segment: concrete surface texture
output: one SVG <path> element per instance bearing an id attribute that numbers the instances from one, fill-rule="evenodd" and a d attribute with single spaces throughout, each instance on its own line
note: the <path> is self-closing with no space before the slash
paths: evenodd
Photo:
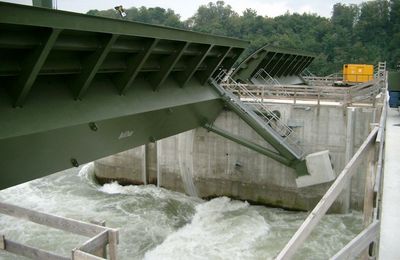
<path id="1" fill-rule="evenodd" d="M 152 164 L 158 164 L 161 178 L 161 186 L 170 189 L 205 198 L 220 196 L 227 196 L 255 203 L 292 209 L 307 210 L 312 209 L 323 195 L 330 185 L 329 183 L 300 188 L 296 187 L 296 175 L 294 170 L 258 153 L 201 128 L 158 141 L 159 160 L 153 160 Z M 354 153 L 369 133 L 371 123 L 376 122 L 376 108 L 357 107 L 352 110 L 351 122 L 354 127 L 347 129 L 349 109 L 337 106 L 322 106 L 283 104 L 271 104 L 271 110 L 279 110 L 284 121 L 296 131 L 306 154 L 325 150 L 329 150 L 336 175 L 344 168 L 346 160 L 346 153 Z M 134 184 L 143 182 L 143 159 L 151 154 L 141 147 L 100 160 L 95 163 L 96 176 L 102 179 L 130 179 Z M 331 212 L 348 212 L 350 205 L 354 209 L 361 210 L 363 206 L 365 166 L 361 166 L 358 173 L 353 177 L 348 194 L 344 194 L 332 205 Z M 215 125 L 230 132 L 241 136 L 266 147 L 272 148 L 235 114 L 229 111 L 224 111 L 216 120 Z M 157 176 L 153 169 L 158 167 L 147 164 L 147 179 L 153 179 Z"/>
<path id="2" fill-rule="evenodd" d="M 379 248 L 379 259 L 400 259 L 400 249 L 398 237 L 400 233 L 400 185 L 400 162 L 399 158 L 400 148 L 400 114 L 398 109 L 390 108 L 388 112 L 386 127 L 384 174 L 382 204 L 381 229 Z"/>

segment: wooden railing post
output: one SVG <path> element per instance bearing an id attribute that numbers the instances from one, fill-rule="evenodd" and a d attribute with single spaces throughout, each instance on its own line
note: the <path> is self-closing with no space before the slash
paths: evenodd
<path id="1" fill-rule="evenodd" d="M 107 258 L 107 249 L 106 245 L 104 246 L 93 253 L 96 257 L 97 256 L 104 258 Z M 97 225 L 105 227 L 106 226 L 106 222 L 104 220 L 100 221 L 94 221 L 96 220 L 92 221 L 91 222 L 91 223 Z"/>
<path id="2" fill-rule="evenodd" d="M 291 259 L 298 249 L 314 229 L 336 199 L 343 189 L 348 180 L 353 174 L 355 170 L 361 162 L 365 154 L 373 144 L 377 135 L 379 128 L 375 127 L 371 132 L 352 158 L 342 171 L 334 182 L 316 206 L 289 241 L 275 259 L 282 260 Z"/>

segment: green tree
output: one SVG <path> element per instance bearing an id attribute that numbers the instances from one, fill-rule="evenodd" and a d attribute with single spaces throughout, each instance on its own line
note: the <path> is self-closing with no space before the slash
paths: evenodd
<path id="1" fill-rule="evenodd" d="M 127 20 L 141 22 L 159 25 L 163 25 L 172 27 L 183 28 L 185 24 L 180 20 L 180 16 L 171 9 L 166 9 L 158 7 L 152 8 L 147 8 L 143 6 L 139 8 L 133 7 L 125 10 L 127 15 L 124 19 Z M 92 10 L 88 11 L 87 14 L 101 16 L 105 17 L 118 19 L 122 19 L 118 13 L 114 9 L 102 10 L 104 11 Z"/>
<path id="2" fill-rule="evenodd" d="M 306 50 L 316 53 L 316 58 L 309 68 L 316 74 L 323 75 L 339 72 L 345 63 L 360 63 L 375 64 L 379 61 L 388 61 L 390 66 L 394 67 L 400 60 L 400 0 L 371 0 L 358 5 L 352 4 L 348 5 L 340 3 L 333 5 L 331 18 L 321 17 L 315 14 L 308 14 L 288 13 L 273 18 L 261 16 L 253 9 L 247 9 L 241 14 L 236 13 L 231 6 L 222 1 L 211 2 L 206 5 L 201 5 L 193 16 L 185 21 L 181 21 L 180 16 L 170 9 L 164 9 L 159 7 L 151 8 L 142 7 L 138 8 L 133 7 L 126 10 L 127 14 L 126 20 L 178 27 L 208 33 L 245 39 L 250 41 L 250 46 L 241 59 L 263 45 L 268 44 L 275 46 Z M 114 9 L 104 10 L 90 10 L 88 14 L 121 19 Z"/>
<path id="3" fill-rule="evenodd" d="M 234 11 L 230 5 L 225 5 L 225 1 L 218 1 L 215 3 L 210 2 L 209 4 L 200 6 L 197 11 L 195 15 L 188 20 L 187 24 L 190 29 L 197 31 L 215 34 L 220 35 L 233 36 L 240 37 L 239 32 L 240 32 L 239 23 L 239 15 Z"/>

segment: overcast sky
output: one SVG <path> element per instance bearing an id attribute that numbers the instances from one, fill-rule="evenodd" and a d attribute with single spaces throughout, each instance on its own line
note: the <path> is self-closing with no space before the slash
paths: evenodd
<path id="1" fill-rule="evenodd" d="M 255 9 L 259 15 L 272 17 L 281 15 L 288 11 L 291 13 L 297 12 L 298 13 L 316 13 L 322 16 L 331 17 L 332 7 L 337 2 L 349 4 L 350 3 L 358 4 L 366 1 L 360 0 L 226 0 L 225 3 L 231 5 L 236 12 L 240 13 L 247 8 Z M 58 9 L 84 13 L 91 9 L 96 9 L 101 10 L 113 8 L 115 6 L 122 5 L 126 8 L 143 6 L 150 7 L 156 7 L 156 6 L 173 9 L 177 13 L 181 15 L 182 19 L 186 19 L 194 14 L 200 5 L 204 5 L 210 2 L 210 0 L 136 0 L 94 0 L 90 1 L 86 0 L 57 0 Z M 3 0 L 6 2 L 12 2 L 17 3 L 30 4 L 32 0 Z"/>

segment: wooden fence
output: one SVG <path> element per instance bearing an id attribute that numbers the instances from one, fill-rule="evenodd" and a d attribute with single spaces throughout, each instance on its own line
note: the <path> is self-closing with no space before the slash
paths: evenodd
<path id="1" fill-rule="evenodd" d="M 378 240 L 380 223 L 379 218 L 381 190 L 381 179 L 383 164 L 384 136 L 387 108 L 387 94 L 386 92 L 379 126 L 374 127 L 364 142 L 351 159 L 325 194 L 300 227 L 278 255 L 275 259 L 291 259 L 299 248 L 305 241 L 342 191 L 362 160 L 368 155 L 373 163 L 372 171 L 368 172 L 367 180 L 371 180 L 370 185 L 366 184 L 366 195 L 373 198 L 371 203 L 364 203 L 364 223 L 366 228 L 335 255 L 330 259 L 352 259 L 364 252 L 365 256 L 369 251 L 376 251 L 376 247 L 369 250 L 365 251 L 373 242 Z M 377 160 L 375 160 L 375 154 L 378 150 Z"/>
<path id="2" fill-rule="evenodd" d="M 13 241 L 2 235 L 0 235 L 0 249 L 12 253 L 33 259 L 50 260 L 64 260 L 68 259 L 79 260 L 92 260 L 107 259 L 106 248 L 108 244 L 108 255 L 110 260 L 116 260 L 117 258 L 118 230 L 110 228 L 100 225 L 87 223 L 71 219 L 44 213 L 1 202 L 0 203 L 0 214 L 5 214 L 13 217 L 30 221 L 42 225 L 72 233 L 88 237 L 91 238 L 79 247 L 72 249 L 71 257 L 62 256 L 37 248 L 26 245 Z"/>

